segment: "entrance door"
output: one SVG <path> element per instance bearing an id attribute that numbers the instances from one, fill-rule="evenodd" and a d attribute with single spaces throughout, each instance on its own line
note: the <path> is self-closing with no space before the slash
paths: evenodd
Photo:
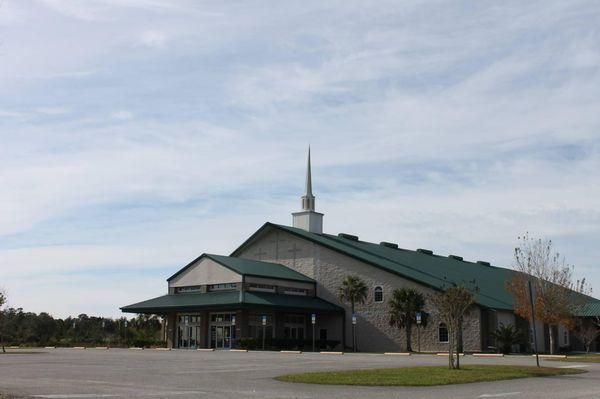
<path id="1" fill-rule="evenodd" d="M 213 344 L 215 349 L 231 349 L 232 337 L 232 326 L 211 326 L 211 335 L 213 338 Z"/>
<path id="2" fill-rule="evenodd" d="M 178 348 L 195 349 L 200 346 L 201 332 L 201 316 L 193 314 L 178 315 L 177 334 Z"/>

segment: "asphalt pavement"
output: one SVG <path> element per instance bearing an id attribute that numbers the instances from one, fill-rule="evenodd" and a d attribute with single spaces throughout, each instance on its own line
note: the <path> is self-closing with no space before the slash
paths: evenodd
<path id="1" fill-rule="evenodd" d="M 171 351 L 116 349 L 105 350 L 89 349 L 46 349 L 34 354 L 0 354 L 0 393 L 37 398 L 221 398 L 358 398 L 362 399 L 395 398 L 541 398 L 545 399 L 566 398 L 600 398 L 600 364 L 592 364 L 543 361 L 543 365 L 554 367 L 581 367 L 589 371 L 585 374 L 430 387 L 369 387 L 296 384 L 276 381 L 272 378 L 281 374 L 315 371 L 447 364 L 447 358 L 433 355 L 389 356 L 378 354 L 359 354 L 327 355 L 314 353 L 286 354 L 275 352 L 252 352 L 244 353 L 224 351 L 202 352 L 191 350 L 175 350 Z M 460 360 L 465 364 L 535 364 L 531 357 L 477 358 L 466 356 Z"/>

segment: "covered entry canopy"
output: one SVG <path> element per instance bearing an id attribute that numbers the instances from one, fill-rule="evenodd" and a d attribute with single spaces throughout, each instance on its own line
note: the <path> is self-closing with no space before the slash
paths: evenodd
<path id="1" fill-rule="evenodd" d="M 336 305 L 317 297 L 286 295 L 264 292 L 255 292 L 226 291 L 222 292 L 176 294 L 166 295 L 126 306 L 121 308 L 122 312 L 135 313 L 155 314 L 212 309 L 234 309 L 260 307 L 269 307 L 332 313 L 344 313 L 344 309 Z"/>

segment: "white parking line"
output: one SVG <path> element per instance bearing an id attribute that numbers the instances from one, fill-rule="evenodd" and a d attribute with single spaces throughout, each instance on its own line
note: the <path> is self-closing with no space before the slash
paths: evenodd
<path id="1" fill-rule="evenodd" d="M 489 398 L 504 397 L 513 396 L 521 394 L 521 392 L 506 392 L 508 393 L 489 394 L 484 394 L 479 396 L 479 398 Z"/>
<path id="2" fill-rule="evenodd" d="M 112 397 L 116 397 L 119 395 L 111 394 L 49 394 L 47 395 L 32 395 L 33 397 L 53 399 L 60 399 L 81 398 L 97 398 Z"/>
<path id="3" fill-rule="evenodd" d="M 568 366 L 562 366 L 558 368 L 582 368 L 589 367 L 589 365 L 570 365 Z"/>

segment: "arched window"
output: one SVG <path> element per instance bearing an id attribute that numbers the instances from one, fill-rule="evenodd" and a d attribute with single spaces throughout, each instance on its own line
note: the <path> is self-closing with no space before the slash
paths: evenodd
<path id="1" fill-rule="evenodd" d="M 374 289 L 374 302 L 379 303 L 383 302 L 383 288 L 380 286 L 376 286 Z"/>
<path id="2" fill-rule="evenodd" d="M 445 323 L 440 323 L 438 328 L 438 332 L 439 342 L 443 343 L 447 343 L 449 340 L 449 336 L 448 329 Z"/>

